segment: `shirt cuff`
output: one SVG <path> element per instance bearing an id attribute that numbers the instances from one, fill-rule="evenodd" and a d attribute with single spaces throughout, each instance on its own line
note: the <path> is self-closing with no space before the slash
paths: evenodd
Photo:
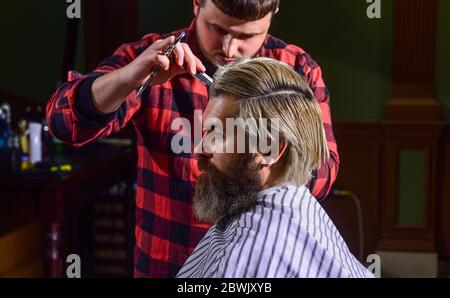
<path id="1" fill-rule="evenodd" d="M 110 113 L 106 114 L 99 111 L 97 109 L 93 104 L 92 99 L 91 89 L 93 82 L 103 74 L 97 74 L 93 76 L 90 76 L 82 81 L 79 86 L 74 105 L 75 107 L 76 113 L 82 122 L 92 124 L 90 125 L 103 126 L 107 124 L 107 123 L 115 118 L 117 111 Z"/>

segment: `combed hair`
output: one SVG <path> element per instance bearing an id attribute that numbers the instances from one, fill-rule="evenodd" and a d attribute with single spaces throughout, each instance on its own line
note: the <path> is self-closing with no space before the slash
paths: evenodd
<path id="1" fill-rule="evenodd" d="M 240 101 L 240 110 L 237 116 L 245 120 L 250 119 L 254 121 L 262 118 L 269 119 L 278 119 L 280 136 L 287 144 L 286 150 L 277 162 L 284 173 L 284 181 L 297 185 L 304 185 L 309 181 L 312 171 L 318 168 L 323 160 L 329 158 L 329 153 L 319 104 L 309 86 L 302 76 L 285 63 L 269 58 L 244 58 L 232 64 L 220 67 L 214 76 L 214 82 L 210 89 L 210 97 L 227 96 Z"/>
<path id="2" fill-rule="evenodd" d="M 253 21 L 261 19 L 271 12 L 275 13 L 279 5 L 279 0 L 211 0 L 214 5 L 224 13 L 232 17 L 243 20 L 249 21 Z M 200 6 L 203 7 L 208 0 L 200 0 Z"/>

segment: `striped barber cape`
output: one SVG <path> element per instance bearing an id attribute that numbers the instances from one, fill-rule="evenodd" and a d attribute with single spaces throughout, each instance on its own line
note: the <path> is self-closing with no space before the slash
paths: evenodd
<path id="1" fill-rule="evenodd" d="M 262 191 L 258 196 L 256 205 L 239 215 L 223 219 L 211 227 L 178 273 L 176 277 L 187 278 L 205 277 L 210 278 L 222 277 L 243 278 L 289 278 L 304 277 L 337 278 L 344 277 L 367 278 L 373 276 L 352 254 L 332 221 L 321 206 L 305 186 L 296 186 L 285 184 L 281 184 Z"/>

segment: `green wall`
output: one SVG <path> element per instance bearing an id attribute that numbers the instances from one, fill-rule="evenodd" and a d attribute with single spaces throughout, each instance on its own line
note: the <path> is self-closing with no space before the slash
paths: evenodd
<path id="1" fill-rule="evenodd" d="M 300 45 L 314 57 L 322 67 L 325 80 L 331 92 L 331 106 L 334 119 L 381 120 L 383 115 L 383 108 L 391 93 L 391 77 L 390 73 L 392 41 L 392 1 L 382 0 L 382 19 L 369 20 L 366 15 L 367 4 L 365 0 L 338 0 L 292 1 L 282 0 L 279 14 L 274 19 L 271 33 L 289 42 Z M 30 97 L 38 101 L 45 101 L 53 90 L 60 75 L 65 32 L 67 2 L 58 0 L 43 1 L 0 1 L 0 33 L 2 37 L 0 77 L 0 89 L 5 89 L 13 93 Z M 140 0 L 140 35 L 150 32 L 168 32 L 188 25 L 192 18 L 192 1 L 167 0 L 163 1 Z M 450 0 L 439 0 L 438 26 L 437 71 L 436 98 L 445 106 L 446 118 L 450 120 Z M 85 73 L 84 60 L 83 29 L 81 24 L 76 63 L 76 69 Z"/>
<path id="2" fill-rule="evenodd" d="M 437 37 L 437 67 L 436 71 L 437 75 L 436 90 L 436 97 L 442 104 L 444 108 L 446 119 L 450 121 L 450 0 L 439 0 L 438 3 Z"/>
<path id="3" fill-rule="evenodd" d="M 382 19 L 368 19 L 366 15 L 367 4 L 365 0 L 338 0 L 292 1 L 282 0 L 280 10 L 273 23 L 271 33 L 289 42 L 300 45 L 316 59 L 323 69 L 324 78 L 331 92 L 331 105 L 334 119 L 371 120 L 382 120 L 384 105 L 391 95 L 391 65 L 393 12 L 391 0 L 382 0 Z M 191 1 L 156 1 L 140 0 L 141 9 L 140 30 L 141 35 L 150 32 L 166 32 L 177 29 L 189 23 L 193 15 Z M 437 54 L 437 74 L 436 97 L 443 105 L 446 112 L 446 120 L 450 118 L 450 0 L 438 0 L 439 10 L 437 22 L 438 33 Z M 177 10 L 172 9 L 175 2 Z"/>
<path id="4" fill-rule="evenodd" d="M 42 1 L 1 1 L 0 6 L 0 31 L 2 42 L 0 51 L 2 59 L 0 75 L 0 88 L 5 89 L 13 93 L 31 97 L 37 100 L 43 100 L 49 96 L 59 77 L 62 61 L 65 26 L 65 1 L 51 1 L 44 5 Z"/>
<path id="5" fill-rule="evenodd" d="M 425 191 L 426 173 L 426 152 L 421 150 L 401 150 L 399 155 L 398 188 L 398 198 L 397 223 L 406 226 L 421 226 L 425 224 L 424 219 L 424 213 L 426 190 Z"/>
<path id="6" fill-rule="evenodd" d="M 391 26 L 392 12 L 391 5 L 382 5 L 382 20 L 371 20 L 367 18 L 366 13 L 367 5 L 366 1 L 345 0 L 333 1 L 328 0 L 302 1 L 289 1 L 283 0 L 281 4 L 280 11 L 274 19 L 271 29 L 272 34 L 283 39 L 288 42 L 298 44 L 311 54 L 322 66 L 325 80 L 332 94 L 332 110 L 334 119 L 357 119 L 374 120 L 381 119 L 384 103 L 390 96 Z M 176 29 L 189 23 L 193 15 L 191 1 L 177 1 L 178 13 L 168 17 L 166 12 L 171 11 L 172 5 L 175 1 L 151 1 L 141 0 L 141 34 L 154 31 L 160 31 L 164 32 Z M 165 14 L 164 18 L 156 17 Z"/>
<path id="7" fill-rule="evenodd" d="M 188 26 L 193 16 L 193 1 L 189 0 L 166 0 L 162 1 L 148 0 L 139 0 L 140 11 L 139 12 L 139 23 L 140 35 L 152 32 L 170 32 Z"/>
<path id="8" fill-rule="evenodd" d="M 391 27 L 392 13 L 391 2 L 382 2 L 382 19 L 369 19 L 366 14 L 368 4 L 364 1 L 346 0 L 333 1 L 324 0 L 314 1 L 286 1 L 282 2 L 279 16 L 275 19 L 272 32 L 288 41 L 299 45 L 312 55 L 315 60 L 321 65 L 325 81 L 331 92 L 332 111 L 334 119 L 355 119 L 372 120 L 381 119 L 384 104 L 390 95 L 391 35 Z"/>

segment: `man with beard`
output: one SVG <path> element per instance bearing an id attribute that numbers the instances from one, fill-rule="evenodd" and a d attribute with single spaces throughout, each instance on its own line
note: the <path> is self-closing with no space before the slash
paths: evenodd
<path id="1" fill-rule="evenodd" d="M 313 174 L 307 186 L 317 198 L 322 199 L 329 193 L 338 173 L 339 159 L 333 131 L 329 103 L 330 97 L 322 77 L 321 69 L 311 56 L 298 46 L 288 44 L 268 34 L 271 22 L 278 10 L 280 0 L 193 0 L 194 19 L 189 27 L 167 34 L 149 33 L 137 42 L 123 44 L 112 56 L 106 59 L 94 70 L 86 74 L 70 72 L 67 81 L 59 87 L 51 97 L 47 105 L 47 121 L 52 134 L 66 143 L 75 146 L 83 146 L 121 130 L 129 122 L 135 127 L 138 160 L 137 165 L 137 175 L 135 245 L 135 277 L 174 277 L 200 240 L 204 236 L 210 225 L 196 221 L 192 211 L 192 198 L 198 173 L 194 156 L 190 153 L 175 154 L 170 145 L 174 135 L 171 126 L 175 118 L 185 118 L 194 123 L 196 109 L 203 112 L 208 101 L 208 88 L 192 75 L 205 71 L 212 77 L 218 65 L 230 63 L 241 57 L 269 57 L 288 63 L 298 72 L 305 76 L 321 106 L 330 156 Z M 162 68 L 143 94 L 138 97 L 138 89 L 156 65 Z M 169 59 L 161 53 L 183 31 L 187 36 L 174 48 L 174 55 Z"/>
<path id="2" fill-rule="evenodd" d="M 227 148 L 237 149 L 233 144 L 240 141 L 235 129 L 227 126 L 224 132 L 217 131 L 225 125 L 214 125 L 204 131 L 203 141 L 200 147 L 205 153 L 198 154 L 198 164 L 201 174 L 197 181 L 193 207 L 197 218 L 214 224 L 200 242 L 179 272 L 177 277 L 232 277 L 236 278 L 295 277 L 372 277 L 371 273 L 355 259 L 332 222 L 323 209 L 305 185 L 309 181 L 312 171 L 320 166 L 329 156 L 320 107 L 312 91 L 302 77 L 286 64 L 269 58 L 246 59 L 220 69 L 216 74 L 210 92 L 210 100 L 204 113 L 205 123 L 213 118 L 220 124 L 235 118 L 242 119 L 242 123 L 256 123 L 248 120 L 267 119 L 270 127 L 258 126 L 258 138 L 250 138 L 256 134 L 250 125 L 238 126 L 237 129 L 245 130 L 246 153 L 226 152 Z M 277 151 L 262 153 L 251 149 L 262 148 L 253 141 L 264 142 L 264 136 L 268 136 L 270 143 L 278 142 Z M 279 138 L 273 138 L 274 131 L 279 131 Z"/>

